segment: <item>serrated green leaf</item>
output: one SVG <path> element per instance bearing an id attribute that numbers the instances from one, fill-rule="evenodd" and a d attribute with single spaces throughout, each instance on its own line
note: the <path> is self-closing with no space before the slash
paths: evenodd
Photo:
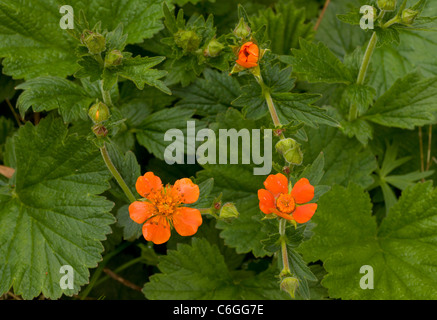
<path id="1" fill-rule="evenodd" d="M 342 127 L 341 129 L 344 133 L 346 135 L 351 138 L 356 137 L 359 142 L 365 146 L 369 143 L 367 142 L 372 139 L 374 130 L 371 124 L 366 121 L 362 119 L 357 119 L 353 121 L 345 121 L 341 122 Z"/>
<path id="2" fill-rule="evenodd" d="M 73 74 L 77 69 L 75 50 L 80 43 L 59 27 L 59 22 L 63 15 L 59 13 L 59 7 L 65 4 L 55 0 L 48 0 L 43 3 L 9 0 L 4 0 L 0 5 L 0 57 L 4 57 L 3 63 L 5 74 L 11 75 L 15 78 L 20 78 L 30 79 L 35 77 L 49 75 L 63 77 Z M 127 43 L 137 43 L 151 37 L 164 27 L 160 19 L 163 17 L 162 8 L 163 0 L 139 0 L 131 1 L 123 0 L 115 4 L 100 0 L 85 1 L 81 0 L 74 0 L 69 2 L 77 16 L 82 9 L 92 27 L 100 21 L 104 30 L 114 30 L 121 22 L 124 26 L 124 32 L 128 35 Z"/>
<path id="3" fill-rule="evenodd" d="M 265 86 L 264 90 L 268 90 L 270 93 L 281 123 L 289 123 L 295 120 L 301 121 L 310 126 L 315 127 L 319 124 L 326 124 L 335 126 L 339 125 L 336 121 L 327 115 L 325 110 L 313 105 L 320 97 L 320 95 L 303 93 L 296 93 L 288 92 L 295 86 L 295 79 L 290 78 L 292 69 L 288 67 L 281 70 L 278 63 L 274 65 L 263 68 L 262 76 Z M 259 119 L 265 116 L 268 112 L 268 106 L 266 100 L 265 93 L 260 85 L 254 80 L 242 88 L 242 93 L 237 99 L 232 102 L 232 105 L 242 107 L 247 118 L 252 119 Z"/>
<path id="4" fill-rule="evenodd" d="M 195 110 L 195 113 L 202 116 L 214 116 L 220 112 L 224 112 L 231 106 L 231 102 L 237 98 L 241 93 L 240 85 L 236 79 L 225 73 L 214 71 L 210 69 L 206 69 L 203 74 L 205 79 L 199 78 L 196 81 L 186 88 L 173 90 L 173 93 L 177 96 L 182 98 L 176 105 L 181 108 Z"/>
<path id="5" fill-rule="evenodd" d="M 423 79 L 418 73 L 411 73 L 402 78 L 397 80 L 390 89 L 377 100 L 374 105 L 364 116 L 365 119 L 385 126 L 402 128 L 407 129 L 412 129 L 416 126 L 420 126 L 434 122 L 433 112 L 437 111 L 437 105 L 435 101 L 435 97 L 437 93 L 437 77 Z"/>
<path id="6" fill-rule="evenodd" d="M 308 129 L 308 134 L 311 138 L 310 142 L 302 144 L 304 155 L 304 163 L 310 163 L 319 156 L 321 150 L 324 154 L 325 166 L 325 172 L 323 177 L 320 182 L 321 185 L 327 185 L 340 184 L 346 186 L 352 181 L 364 187 L 370 186 L 373 182 L 371 174 L 377 167 L 377 163 L 375 157 L 369 149 L 364 147 L 355 140 L 348 138 L 336 129 L 331 127 L 321 126 L 317 129 Z"/>
<path id="7" fill-rule="evenodd" d="M 143 57 L 137 56 L 137 57 L 129 59 L 124 60 L 122 66 L 117 69 L 116 73 L 120 76 L 124 78 L 128 79 L 134 82 L 138 88 L 138 89 L 142 90 L 145 84 L 153 86 L 167 94 L 171 94 L 170 90 L 162 81 L 158 80 L 162 78 L 168 73 L 164 70 L 150 69 L 153 67 L 162 62 L 166 57 Z"/>
<path id="8" fill-rule="evenodd" d="M 381 47 L 389 45 L 393 45 L 395 46 L 399 45 L 400 41 L 399 31 L 398 33 L 397 29 L 391 28 L 380 28 L 378 27 L 374 29 L 377 35 L 377 47 Z"/>
<path id="9" fill-rule="evenodd" d="M 264 176 L 254 176 L 252 168 L 247 166 L 231 165 L 205 165 L 205 170 L 198 172 L 199 179 L 214 177 L 214 188 L 215 192 L 223 192 L 223 200 L 229 199 L 235 204 L 240 214 L 239 217 L 229 222 L 221 221 L 217 221 L 217 228 L 222 229 L 221 236 L 224 240 L 226 245 L 236 249 L 237 253 L 246 253 L 252 251 L 256 257 L 261 257 L 268 254 L 262 247 L 261 240 L 267 238 L 267 234 L 262 231 L 263 223 L 262 219 L 263 215 L 259 208 L 259 201 L 257 195 L 257 190 L 263 186 Z"/>
<path id="10" fill-rule="evenodd" d="M 150 282 L 145 284 L 143 291 L 148 299 L 196 300 L 201 299 L 227 300 L 240 299 L 287 299 L 286 295 L 279 290 L 272 268 L 254 276 L 247 271 L 243 271 L 244 275 L 240 272 L 238 278 L 234 280 L 223 257 L 216 245 L 212 245 L 205 239 L 192 238 L 192 245 L 179 244 L 176 250 L 170 250 L 167 255 L 160 258 L 159 268 L 161 272 L 150 277 Z"/>
<path id="11" fill-rule="evenodd" d="M 299 39 L 302 38 L 310 41 L 314 36 L 314 32 L 312 23 L 306 23 L 306 16 L 304 8 L 296 8 L 295 3 L 277 3 L 274 7 L 274 11 L 271 7 L 264 10 L 260 10 L 257 15 L 251 17 L 253 28 L 255 30 L 265 25 L 267 26 L 267 40 L 271 41 L 270 49 L 276 54 L 280 55 L 289 54 L 292 48 L 299 48 Z"/>
<path id="12" fill-rule="evenodd" d="M 300 50 L 292 50 L 293 56 L 289 58 L 290 61 L 293 66 L 293 71 L 300 74 L 303 74 L 308 82 L 337 83 L 341 83 L 348 84 L 354 82 L 354 80 L 348 68 L 330 51 L 326 45 L 320 42 L 317 44 L 309 42 L 301 38 L 300 43 Z"/>
<path id="13" fill-rule="evenodd" d="M 172 141 L 164 141 L 164 136 L 168 129 L 180 129 L 183 135 L 184 143 L 184 152 L 186 149 L 186 144 L 190 141 L 194 140 L 195 136 L 187 136 L 187 121 L 195 121 L 196 130 L 200 129 L 204 127 L 204 123 L 200 121 L 192 119 L 194 112 L 190 110 L 186 110 L 176 107 L 172 108 L 167 108 L 154 113 L 146 117 L 142 123 L 138 127 L 136 136 L 139 143 L 145 147 L 158 158 L 162 160 L 164 159 L 164 152 L 166 147 L 172 143 Z"/>
<path id="14" fill-rule="evenodd" d="M 357 46 L 362 46 L 369 37 L 369 35 L 362 30 L 359 26 L 355 26 L 349 25 L 339 20 L 337 16 L 339 14 L 350 12 L 350 7 L 360 7 L 362 4 L 357 0 L 339 0 L 335 1 L 331 1 L 324 15 L 316 34 L 315 39 L 324 43 L 338 58 L 342 58 L 347 54 L 353 52 Z"/>
<path id="15" fill-rule="evenodd" d="M 79 0 L 73 0 L 68 3 L 74 8 L 76 14 L 82 9 L 91 27 L 100 21 L 103 30 L 114 30 L 121 24 L 123 25 L 124 33 L 127 34 L 127 44 L 139 43 L 146 39 L 150 38 L 156 33 L 160 31 L 163 27 L 161 19 L 163 16 L 162 5 L 165 0 L 122 0 L 118 2 L 108 2 L 104 0 L 93 0 L 89 1 Z M 56 0 L 58 4 L 63 5 L 62 1 Z M 59 26 L 59 19 L 56 19 L 58 24 Z M 57 9 L 57 5 L 53 5 Z"/>
<path id="16" fill-rule="evenodd" d="M 342 22 L 353 25 L 360 25 L 360 22 L 362 18 L 362 14 L 361 14 L 359 9 L 357 8 L 355 8 L 355 9 L 345 14 L 338 14 L 336 15 L 338 19 Z"/>
<path id="17" fill-rule="evenodd" d="M 0 197 L 0 292 L 4 293 L 13 286 L 14 292 L 29 300 L 42 292 L 46 298 L 57 299 L 63 294 L 70 295 L 77 293 L 82 285 L 88 282 L 89 274 L 88 268 L 96 267 L 103 249 L 101 242 L 110 231 L 109 225 L 115 221 L 109 212 L 114 204 L 97 195 L 108 189 L 109 173 L 93 143 L 75 134 L 70 136 L 62 120 L 50 117 L 40 121 L 39 126 L 34 126 L 29 122 L 18 131 L 13 140 L 15 177 L 10 181 L 15 184 L 2 189 Z M 74 270 L 74 289 L 61 289 L 60 280 L 63 275 L 60 271 L 62 265 L 71 265 Z"/>
<path id="18" fill-rule="evenodd" d="M 0 5 L 0 56 L 5 58 L 2 62 L 4 69 L 4 73 L 12 76 L 17 79 L 23 78 L 28 79 L 39 76 L 49 74 L 62 77 L 73 72 L 76 69 L 74 49 L 74 41 L 67 33 L 60 29 L 59 24 L 59 20 L 61 16 L 58 11 L 58 7 L 53 0 L 48 3 L 31 2 L 8 0 L 4 0 Z M 44 19 L 42 17 L 54 17 Z"/>
<path id="19" fill-rule="evenodd" d="M 226 286 L 231 279 L 230 274 L 222 255 L 216 246 L 210 245 L 208 241 L 201 239 L 193 238 L 191 246 L 184 244 L 179 244 L 177 250 L 169 251 L 166 256 L 161 258 L 158 266 L 162 274 L 157 274 L 151 277 L 149 282 L 145 284 L 143 291 L 148 299 L 224 299 L 235 294 L 232 289 Z"/>
<path id="20" fill-rule="evenodd" d="M 437 193 L 430 183 L 419 183 L 404 191 L 397 204 L 393 206 L 379 228 L 371 214 L 372 205 L 369 196 L 359 186 L 351 185 L 347 188 L 336 186 L 319 201 L 318 214 L 312 218 L 317 225 L 313 230 L 314 236 L 300 248 L 306 258 L 312 261 L 322 260 L 328 274 L 321 283 L 328 288 L 330 297 L 346 299 L 436 299 L 436 293 L 434 289 L 437 284 L 435 272 L 437 264 L 437 256 L 435 231 L 437 211 Z M 374 289 L 364 291 L 360 286 L 360 280 L 364 276 L 359 269 L 365 265 L 372 266 L 374 273 Z"/>
<path id="21" fill-rule="evenodd" d="M 20 95 L 17 101 L 17 106 L 23 119 L 27 110 L 32 106 L 33 112 L 49 111 L 57 108 L 65 122 L 81 119 L 87 119 L 87 114 L 89 106 L 96 98 L 90 97 L 82 87 L 68 80 L 58 77 L 46 76 L 29 80 L 17 86 L 17 89 L 24 90 Z"/>

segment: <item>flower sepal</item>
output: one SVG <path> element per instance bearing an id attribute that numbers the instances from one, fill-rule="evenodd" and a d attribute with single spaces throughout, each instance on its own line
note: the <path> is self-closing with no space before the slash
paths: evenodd
<path id="1" fill-rule="evenodd" d="M 92 31 L 88 30 L 85 30 L 82 35 L 81 38 L 81 42 L 88 48 L 89 52 L 89 53 L 94 55 L 99 54 L 105 50 L 106 48 L 106 40 L 104 36 L 97 32 Z"/>
<path id="2" fill-rule="evenodd" d="M 221 207 L 219 215 L 219 219 L 227 220 L 231 219 L 236 218 L 239 216 L 239 213 L 236 207 L 233 203 L 226 203 Z"/>
<path id="3" fill-rule="evenodd" d="M 280 153 L 289 164 L 296 165 L 301 165 L 303 160 L 303 154 L 300 148 L 300 144 L 298 142 L 291 138 L 285 138 L 287 139 L 282 139 L 277 143 L 275 147 L 278 153 Z"/>
<path id="4" fill-rule="evenodd" d="M 294 300 L 295 297 L 295 293 L 297 289 L 299 286 L 299 281 L 297 278 L 290 276 L 289 276 L 282 279 L 280 285 L 280 289 L 285 292 L 289 294 Z"/>

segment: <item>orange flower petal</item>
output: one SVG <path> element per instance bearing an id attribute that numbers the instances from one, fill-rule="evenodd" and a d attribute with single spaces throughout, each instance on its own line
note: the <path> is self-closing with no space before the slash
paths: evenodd
<path id="1" fill-rule="evenodd" d="M 300 206 L 298 206 L 292 215 L 296 222 L 300 223 L 304 223 L 310 220 L 314 214 L 317 208 L 317 204 L 313 203 L 309 204 L 307 204 Z"/>
<path id="2" fill-rule="evenodd" d="M 241 52 L 242 50 L 246 50 L 248 48 L 253 45 L 253 42 L 249 41 L 250 42 L 247 42 L 241 46 L 240 51 Z"/>
<path id="3" fill-rule="evenodd" d="M 270 191 L 273 195 L 275 197 L 282 193 L 288 193 L 288 180 L 286 176 L 280 173 L 279 173 L 275 175 L 269 175 L 266 180 L 265 179 L 264 185 L 268 191 Z"/>
<path id="4" fill-rule="evenodd" d="M 257 59 L 259 55 L 259 49 L 257 45 L 256 44 L 252 44 L 246 48 L 246 51 L 251 55 L 255 56 Z"/>
<path id="5" fill-rule="evenodd" d="M 135 222 L 141 224 L 153 214 L 155 210 L 154 206 L 150 203 L 146 202 L 136 201 L 129 205 L 129 214 L 131 219 Z"/>
<path id="6" fill-rule="evenodd" d="M 275 201 L 274 197 L 272 193 L 264 189 L 259 189 L 258 192 L 259 205 L 260 209 L 263 213 L 268 214 L 272 213 L 276 208 L 275 207 Z"/>
<path id="7" fill-rule="evenodd" d="M 256 64 L 258 60 L 258 57 L 251 55 L 250 54 L 247 58 L 247 62 L 250 63 L 254 63 Z"/>
<path id="8" fill-rule="evenodd" d="M 166 219 L 162 217 L 157 217 L 151 219 L 144 224 L 142 228 L 142 232 L 144 237 L 147 241 L 151 241 L 156 244 L 161 244 L 166 242 L 169 240 L 171 233 L 170 226 Z"/>
<path id="9" fill-rule="evenodd" d="M 176 181 L 172 189 L 172 194 L 178 197 L 179 197 L 180 201 L 186 204 L 190 204 L 195 202 L 198 200 L 200 192 L 199 189 L 198 185 L 194 184 L 189 178 L 184 178 Z"/>
<path id="10" fill-rule="evenodd" d="M 236 63 L 244 67 L 245 68 L 251 68 L 257 66 L 258 59 L 259 53 L 259 49 L 257 45 L 252 42 L 247 42 L 241 46 Z"/>
<path id="11" fill-rule="evenodd" d="M 200 212 L 198 209 L 185 207 L 180 207 L 177 211 L 173 218 L 173 225 L 177 232 L 182 236 L 189 236 L 193 235 L 197 232 L 198 228 L 202 223 L 202 217 Z"/>
<path id="12" fill-rule="evenodd" d="M 274 213 L 278 216 L 283 218 L 287 220 L 294 220 L 293 216 L 289 214 L 280 212 L 281 211 L 276 210 Z"/>
<path id="13" fill-rule="evenodd" d="M 143 197 L 146 198 L 150 193 L 154 191 L 161 190 L 163 186 L 162 185 L 161 179 L 153 174 L 153 172 L 146 172 L 144 175 L 139 177 L 136 182 L 136 189 L 139 194 Z"/>
<path id="14" fill-rule="evenodd" d="M 257 66 L 257 63 L 249 62 L 238 60 L 237 59 L 236 63 L 244 67 L 245 68 L 251 68 Z"/>
<path id="15" fill-rule="evenodd" d="M 296 183 L 292 189 L 291 194 L 294 198 L 296 202 L 296 203 L 301 204 L 306 203 L 312 200 L 314 196 L 314 187 L 309 183 L 308 179 L 304 178 L 299 179 Z"/>

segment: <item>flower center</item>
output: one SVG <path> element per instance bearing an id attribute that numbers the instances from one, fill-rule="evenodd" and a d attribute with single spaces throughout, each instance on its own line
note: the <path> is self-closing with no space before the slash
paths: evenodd
<path id="1" fill-rule="evenodd" d="M 170 191 L 171 189 L 166 187 L 161 189 L 161 191 L 155 192 L 148 196 L 148 200 L 152 202 L 157 210 L 157 214 L 169 217 L 173 215 L 180 204 L 179 198 L 174 196 Z"/>
<path id="2" fill-rule="evenodd" d="M 290 213 L 294 211 L 296 206 L 295 205 L 295 201 L 293 197 L 289 194 L 281 194 L 276 201 L 276 205 L 279 210 L 284 213 Z"/>

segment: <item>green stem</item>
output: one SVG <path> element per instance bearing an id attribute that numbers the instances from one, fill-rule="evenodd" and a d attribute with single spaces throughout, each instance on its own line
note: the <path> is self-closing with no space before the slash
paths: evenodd
<path id="1" fill-rule="evenodd" d="M 363 59 L 359 72 L 356 83 L 359 85 L 363 85 L 367 72 L 368 68 L 370 64 L 371 58 L 375 49 L 377 41 L 377 37 L 376 32 L 373 32 L 372 36 L 369 42 L 365 53 Z M 353 121 L 357 118 L 358 114 L 358 108 L 357 104 L 353 103 L 349 111 L 349 121 Z"/>
<path id="2" fill-rule="evenodd" d="M 104 80 L 101 80 L 101 89 L 103 101 L 108 107 L 113 107 L 112 99 L 109 91 L 103 89 Z"/>
<path id="3" fill-rule="evenodd" d="M 111 160 L 105 144 L 103 144 L 103 145 L 100 149 L 101 153 L 106 165 L 127 197 L 131 203 L 137 200 L 136 199 L 136 198 L 131 191 L 114 165 Z"/>
<path id="4" fill-rule="evenodd" d="M 398 15 L 397 15 L 385 23 L 383 24 L 382 28 L 385 29 L 389 27 L 394 24 L 398 23 L 400 20 Z"/>
<path id="5" fill-rule="evenodd" d="M 254 76 L 261 87 L 263 95 L 266 101 L 268 108 L 270 114 L 275 127 L 281 127 L 282 125 L 281 123 L 275 107 L 274 104 L 273 100 L 270 93 L 269 89 L 264 83 L 261 76 Z M 285 139 L 285 137 L 282 132 L 280 135 L 280 139 Z"/>
<path id="6" fill-rule="evenodd" d="M 364 82 L 365 78 L 370 62 L 373 53 L 376 46 L 377 41 L 377 37 L 376 32 L 373 32 L 372 36 L 367 47 L 362 63 L 360 69 L 357 80 L 357 84 L 362 85 Z"/>
<path id="7" fill-rule="evenodd" d="M 280 219 L 279 224 L 279 232 L 280 236 L 281 252 L 282 256 L 283 268 L 280 274 L 281 277 L 283 277 L 291 275 L 288 256 L 286 240 L 285 232 L 286 228 L 287 221 L 284 219 Z"/>

